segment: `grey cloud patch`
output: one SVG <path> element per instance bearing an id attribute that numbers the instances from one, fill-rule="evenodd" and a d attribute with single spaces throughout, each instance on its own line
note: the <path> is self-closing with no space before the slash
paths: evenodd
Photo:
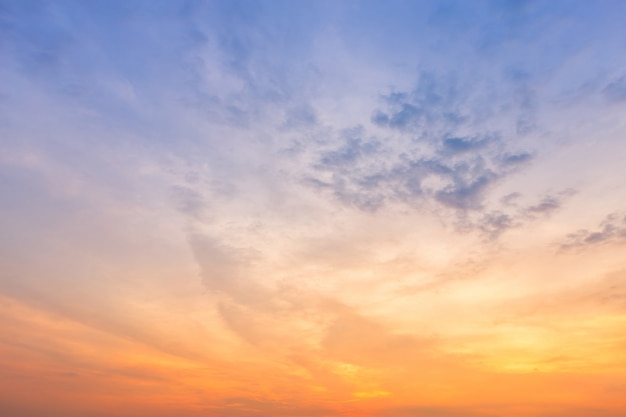
<path id="1" fill-rule="evenodd" d="M 205 213 L 207 203 L 202 195 L 196 191 L 188 187 L 180 186 L 172 187 L 171 193 L 177 209 L 182 213 L 195 219 L 200 219 Z"/>
<path id="2" fill-rule="evenodd" d="M 553 212 L 561 207 L 561 201 L 557 198 L 553 196 L 548 196 L 543 199 L 538 205 L 529 206 L 525 211 L 532 214 L 537 213 L 545 214 Z"/>
<path id="3" fill-rule="evenodd" d="M 208 236 L 194 234 L 189 237 L 190 246 L 199 266 L 203 284 L 210 290 L 229 297 L 244 304 L 260 304 L 266 299 L 266 290 L 249 277 L 250 268 L 256 258 L 257 253 L 251 249 L 230 247 Z"/>
<path id="4" fill-rule="evenodd" d="M 379 148 L 379 143 L 375 141 L 366 142 L 357 138 L 350 138 L 339 148 L 335 150 L 322 153 L 320 161 L 320 167 L 338 167 L 354 165 L 356 163 L 363 157 L 373 153 Z"/>
<path id="5" fill-rule="evenodd" d="M 435 193 L 436 200 L 445 205 L 452 208 L 464 210 L 481 208 L 480 204 L 483 196 L 490 185 L 498 179 L 498 175 L 487 169 L 480 171 L 476 177 L 472 176 L 468 179 L 463 178 L 461 174 L 468 170 L 463 165 L 455 174 L 452 178 L 454 183 L 447 186 Z"/>
<path id="6" fill-rule="evenodd" d="M 468 80 L 463 80 L 457 75 L 439 76 L 423 71 L 419 76 L 415 88 L 409 91 L 395 91 L 381 97 L 383 108 L 374 110 L 370 121 L 385 133 L 379 136 L 368 134 L 365 128 L 360 128 L 360 134 L 348 138 L 345 134 L 332 133 L 326 143 L 335 141 L 339 145 L 330 149 L 321 147 L 313 151 L 312 171 L 305 175 L 305 183 L 324 192 L 329 192 L 345 204 L 367 211 L 374 211 L 387 204 L 400 203 L 417 206 L 428 201 L 461 212 L 482 211 L 484 200 L 492 186 L 533 159 L 534 153 L 514 146 L 516 116 L 508 113 L 501 119 L 510 121 L 508 131 L 503 128 L 495 131 L 486 128 L 501 109 L 488 97 L 495 92 L 484 92 Z M 518 103 L 516 108 L 526 111 L 530 104 Z"/>
<path id="7" fill-rule="evenodd" d="M 521 160 L 526 161 L 531 158 L 530 154 L 515 157 L 514 162 L 500 163 L 498 154 L 491 149 L 499 146 L 499 140 L 490 134 L 482 138 L 454 137 L 444 139 L 440 148 L 425 152 L 420 156 L 419 144 L 402 152 L 394 149 L 385 142 L 378 139 L 345 139 L 341 146 L 329 151 L 320 152 L 314 165 L 314 172 L 305 179 L 309 185 L 322 190 L 331 190 L 340 201 L 367 210 L 374 210 L 389 202 L 413 203 L 426 200 L 434 201 L 447 207 L 463 211 L 480 209 L 483 198 L 491 186 L 517 168 Z"/>
<path id="8" fill-rule="evenodd" d="M 468 98 L 461 92 L 453 75 L 445 79 L 428 72 L 422 72 L 414 89 L 409 92 L 394 92 L 382 97 L 389 108 L 385 111 L 376 109 L 371 119 L 373 123 L 383 127 L 401 130 L 412 130 L 423 129 L 430 130 L 434 127 L 440 128 L 444 126 L 456 126 L 466 121 L 469 115 L 461 109 L 461 105 Z"/>
<path id="9" fill-rule="evenodd" d="M 479 150 L 485 148 L 489 144 L 490 138 L 473 138 L 455 137 L 443 139 L 443 148 L 445 152 L 452 154 L 456 154 Z"/>
<path id="10" fill-rule="evenodd" d="M 522 194 L 518 192 L 514 192 L 506 195 L 501 198 L 500 201 L 504 206 L 508 206 L 515 205 L 515 201 L 520 198 Z"/>
<path id="11" fill-rule="evenodd" d="M 528 162 L 533 158 L 533 154 L 526 152 L 521 153 L 509 154 L 502 155 L 499 159 L 500 162 L 505 165 L 510 166 L 521 164 Z"/>
<path id="12" fill-rule="evenodd" d="M 619 102 L 626 101 L 626 74 L 620 78 L 612 82 L 606 86 L 603 90 L 604 95 L 609 101 L 614 102 Z"/>
<path id="13" fill-rule="evenodd" d="M 558 245 L 561 250 L 578 249 L 586 247 L 596 246 L 601 244 L 622 242 L 626 241 L 626 222 L 623 216 L 614 213 L 607 216 L 599 225 L 597 229 L 592 231 L 585 229 L 581 229 L 575 232 L 568 234 L 564 240 Z"/>
<path id="14" fill-rule="evenodd" d="M 469 218 L 462 219 L 461 228 L 467 230 L 477 230 L 490 240 L 495 240 L 508 230 L 514 228 L 520 227 L 529 222 L 548 217 L 562 208 L 564 201 L 576 192 L 571 189 L 567 189 L 556 193 L 545 195 L 537 203 L 525 206 L 521 205 L 515 202 L 523 196 L 519 193 L 515 192 L 506 195 L 500 199 L 501 206 L 499 210 L 493 210 L 482 214 L 478 217 L 473 219 Z"/>
<path id="15" fill-rule="evenodd" d="M 547 216 L 559 210 L 566 199 L 574 195 L 577 191 L 573 189 L 566 189 L 557 193 L 549 195 L 545 195 L 538 203 L 526 207 L 522 209 L 522 213 L 528 217 L 533 218 L 539 215 Z"/>
<path id="16" fill-rule="evenodd" d="M 488 213 L 483 216 L 477 225 L 479 230 L 490 239 L 496 239 L 507 230 L 517 226 L 519 224 L 511 215 L 497 211 Z"/>
<path id="17" fill-rule="evenodd" d="M 286 112 L 284 126 L 287 128 L 291 128 L 293 129 L 311 127 L 317 125 L 317 116 L 315 110 L 311 105 L 307 104 L 301 104 L 288 109 Z"/>
<path id="18" fill-rule="evenodd" d="M 463 131 L 465 136 L 468 128 L 476 134 L 485 123 L 497 117 L 508 122 L 509 130 L 518 134 L 525 134 L 536 128 L 535 101 L 533 90 L 531 86 L 532 77 L 521 69 L 509 69 L 501 73 L 492 75 L 488 78 L 475 74 L 471 76 L 457 72 L 441 75 L 426 71 L 420 73 L 415 87 L 408 91 L 395 91 L 382 96 L 384 108 L 375 110 L 371 117 L 371 122 L 380 127 L 416 134 L 419 139 L 428 141 Z"/>

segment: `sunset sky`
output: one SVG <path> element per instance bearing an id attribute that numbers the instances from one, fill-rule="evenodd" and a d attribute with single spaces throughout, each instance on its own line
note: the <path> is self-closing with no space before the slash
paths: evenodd
<path id="1" fill-rule="evenodd" d="M 356 1 L 0 0 L 0 417 L 625 417 L 626 407 L 626 1 Z"/>

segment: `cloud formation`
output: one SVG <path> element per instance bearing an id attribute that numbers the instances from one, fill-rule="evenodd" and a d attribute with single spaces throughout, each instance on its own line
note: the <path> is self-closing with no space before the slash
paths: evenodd
<path id="1" fill-rule="evenodd" d="M 568 234 L 559 244 L 560 250 L 582 249 L 610 243 L 622 243 L 626 237 L 626 216 L 617 213 L 613 213 L 608 215 L 598 226 L 596 230 L 579 229 L 575 232 Z"/>
<path id="2" fill-rule="evenodd" d="M 512 416 L 624 414 L 624 256 L 626 225 L 620 196 L 625 195 L 623 102 L 626 55 L 622 4 L 565 3 L 548 1 L 357 2 L 223 1 L 44 2 L 0 1 L 0 326 L 0 408 L 13 416 L 297 416 Z M 593 228 L 584 222 L 614 212 Z"/>

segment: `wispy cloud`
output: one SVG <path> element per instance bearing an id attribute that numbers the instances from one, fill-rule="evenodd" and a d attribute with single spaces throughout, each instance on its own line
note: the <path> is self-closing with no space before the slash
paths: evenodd
<path id="1" fill-rule="evenodd" d="M 335 3 L 220 1 L 48 2 L 8 0 L 0 3 L 0 328 L 0 401 L 14 415 L 113 415 L 352 416 L 536 416 L 572 412 L 570 398 L 598 398 L 608 413 L 620 411 L 619 392 L 604 392 L 605 385 L 622 386 L 623 283 L 622 264 L 626 227 L 619 196 L 624 195 L 622 106 L 626 52 L 622 3 L 596 5 L 539 1 Z M 595 227 L 581 228 L 581 221 L 614 211 Z M 592 402 L 581 400 L 580 415 L 595 413 Z"/>
<path id="2" fill-rule="evenodd" d="M 623 214 L 611 213 L 601 222 L 596 230 L 579 229 L 575 232 L 569 234 L 559 243 L 560 250 L 581 249 L 611 243 L 618 243 L 626 239 L 626 218 Z"/>
<path id="3" fill-rule="evenodd" d="M 603 91 L 604 94 L 607 99 L 613 102 L 621 102 L 626 100 L 626 75 L 613 81 L 606 86 Z"/>

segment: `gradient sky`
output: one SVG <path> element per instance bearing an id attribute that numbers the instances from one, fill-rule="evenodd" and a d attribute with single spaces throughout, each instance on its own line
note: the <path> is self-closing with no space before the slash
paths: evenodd
<path id="1" fill-rule="evenodd" d="M 626 1 L 193 1 L 1 0 L 0 5 L 0 416 L 22 417 L 624 417 L 626 409 Z"/>

